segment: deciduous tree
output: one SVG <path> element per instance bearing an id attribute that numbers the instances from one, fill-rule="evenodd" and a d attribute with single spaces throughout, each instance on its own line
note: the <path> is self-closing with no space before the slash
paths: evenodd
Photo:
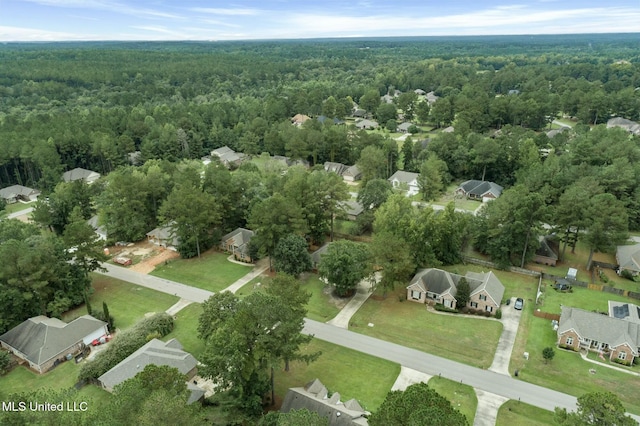
<path id="1" fill-rule="evenodd" d="M 280 239 L 275 247 L 273 255 L 273 263 L 276 270 L 297 277 L 302 273 L 311 269 L 311 260 L 307 250 L 308 245 L 305 239 L 301 236 L 294 234 L 290 234 Z"/>
<path id="2" fill-rule="evenodd" d="M 370 261 L 370 254 L 366 245 L 348 240 L 340 240 L 330 244 L 318 268 L 319 275 L 333 285 L 337 295 L 342 296 L 350 295 L 356 288 L 359 282 L 371 275 L 372 271 Z"/>

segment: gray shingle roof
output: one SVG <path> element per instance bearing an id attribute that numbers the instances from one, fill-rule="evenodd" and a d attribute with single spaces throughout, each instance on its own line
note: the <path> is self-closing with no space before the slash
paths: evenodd
<path id="1" fill-rule="evenodd" d="M 238 251 L 242 253 L 246 253 L 248 249 L 248 244 L 251 240 L 255 234 L 254 231 L 243 228 L 238 228 L 233 231 L 223 236 L 221 239 L 222 242 L 226 242 L 229 240 L 233 240 L 233 245 L 236 249 Z"/>
<path id="2" fill-rule="evenodd" d="M 470 295 L 472 296 L 484 290 L 493 300 L 497 306 L 500 306 L 504 293 L 505 288 L 504 287 L 494 273 L 490 271 L 486 273 L 477 273 L 468 271 L 465 276 L 470 286 Z"/>
<path id="3" fill-rule="evenodd" d="M 326 253 L 327 250 L 330 244 L 331 243 L 326 243 L 318 249 L 311 254 L 311 257 L 312 265 L 316 266 L 321 262 L 321 258 L 324 253 Z"/>
<path id="4" fill-rule="evenodd" d="M 69 182 L 78 180 L 82 180 L 89 181 L 94 180 L 100 177 L 100 174 L 96 172 L 82 168 L 75 168 L 71 170 L 64 173 L 62 177 L 65 182 Z"/>
<path id="5" fill-rule="evenodd" d="M 503 187 L 499 185 L 492 182 L 486 181 L 473 180 L 469 180 L 462 183 L 460 187 L 466 195 L 473 195 L 477 197 L 483 197 L 488 194 L 492 194 L 496 198 L 500 196 L 502 192 Z"/>
<path id="6" fill-rule="evenodd" d="M 417 179 L 419 175 L 418 173 L 408 172 L 400 170 L 398 170 L 388 179 L 391 183 L 395 180 L 397 180 L 402 183 L 407 183 L 407 184 Z"/>
<path id="7" fill-rule="evenodd" d="M 349 167 L 343 172 L 343 176 L 350 176 L 354 178 L 361 176 L 361 172 L 357 166 L 358 165 L 353 165 Z"/>
<path id="8" fill-rule="evenodd" d="M 357 216 L 361 214 L 364 210 L 364 207 L 359 203 L 360 202 L 348 200 L 350 201 L 345 201 L 339 202 L 339 206 L 341 206 L 344 210 L 347 215 L 353 216 Z"/>
<path id="9" fill-rule="evenodd" d="M 101 376 L 100 375 L 99 380 L 106 388 L 111 389 L 126 380 L 134 377 L 148 365 L 152 364 L 161 366 L 164 365 L 178 369 L 183 374 L 187 374 L 196 367 L 197 361 L 191 354 L 182 350 L 182 347 L 176 339 L 172 339 L 167 342 L 163 342 L 157 339 L 153 339 Z"/>
<path id="10" fill-rule="evenodd" d="M 640 272 L 640 244 L 636 244 L 634 245 L 630 245 L 618 246 L 616 252 L 616 258 L 619 265 L 621 269 L 627 269 L 631 271 Z"/>
<path id="11" fill-rule="evenodd" d="M 327 399 L 327 388 L 317 379 L 303 387 L 290 388 L 282 404 L 280 411 L 286 413 L 292 410 L 306 409 L 310 411 L 316 412 L 322 417 L 329 418 L 329 424 L 333 426 L 360 426 L 369 425 L 365 416 L 368 414 L 360 405 L 357 401 L 353 399 L 343 403 L 340 400 L 340 394 L 336 392 Z"/>
<path id="12" fill-rule="evenodd" d="M 610 347 L 614 348 L 626 343 L 630 345 L 635 355 L 638 355 L 638 347 L 640 343 L 640 324 L 600 314 L 566 306 L 562 306 L 562 309 L 557 333 L 560 335 L 568 331 L 573 330 L 582 338 L 588 339 L 609 344 Z"/>
<path id="13" fill-rule="evenodd" d="M 39 195 L 41 191 L 20 185 L 14 185 L 0 189 L 0 198 L 9 200 L 10 199 L 14 199 L 19 196 L 28 197 L 35 195 Z"/>
<path id="14" fill-rule="evenodd" d="M 434 268 L 428 268 L 420 271 L 415 275 L 407 288 L 441 295 L 448 293 L 455 297 L 457 290 L 457 285 L 463 276 Z M 485 273 L 467 272 L 465 276 L 470 288 L 470 295 L 476 294 L 484 290 L 494 300 L 495 304 L 499 306 L 504 294 L 504 287 L 492 271 Z"/>
<path id="15" fill-rule="evenodd" d="M 342 176 L 347 169 L 349 167 L 341 163 L 333 162 L 325 162 L 323 167 L 325 171 L 330 172 L 336 173 L 340 176 Z"/>
<path id="16" fill-rule="evenodd" d="M 36 365 L 40 365 L 51 359 L 64 354 L 62 352 L 80 342 L 86 337 L 100 329 L 105 329 L 106 323 L 88 315 L 84 315 L 69 323 L 65 323 L 55 318 L 50 318 L 43 316 L 32 317 L 0 336 L 0 340 L 25 355 L 26 359 Z"/>

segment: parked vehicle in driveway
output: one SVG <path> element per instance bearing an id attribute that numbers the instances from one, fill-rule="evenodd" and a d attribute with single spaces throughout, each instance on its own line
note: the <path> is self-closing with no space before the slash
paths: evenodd
<path id="1" fill-rule="evenodd" d="M 118 256 L 113 259 L 114 262 L 121 265 L 126 266 L 128 266 L 132 264 L 132 259 L 122 256 Z"/>
<path id="2" fill-rule="evenodd" d="M 521 298 L 517 298 L 514 304 L 514 308 L 518 310 L 522 310 L 524 305 L 524 300 Z"/>

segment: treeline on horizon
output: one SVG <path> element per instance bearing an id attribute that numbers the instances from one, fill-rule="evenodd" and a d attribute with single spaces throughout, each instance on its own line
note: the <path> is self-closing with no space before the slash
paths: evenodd
<path id="1" fill-rule="evenodd" d="M 483 138 L 506 125 L 529 131 L 539 149 L 564 148 L 551 142 L 542 133 L 556 116 L 573 116 L 583 126 L 600 125 L 613 115 L 640 121 L 640 54 L 638 34 L 581 35 L 450 37 L 217 42 L 108 42 L 7 43 L 0 46 L 0 188 L 17 183 L 52 192 L 64 171 L 81 166 L 104 174 L 129 163 L 129 152 L 141 151 L 140 162 L 152 159 L 175 161 L 198 158 L 223 145 L 251 154 L 289 155 L 317 163 L 335 160 L 354 165 L 364 147 L 390 137 L 383 132 L 372 134 L 315 122 L 294 131 L 289 120 L 294 114 L 321 115 L 343 119 L 350 116 L 354 101 L 378 119 L 379 96 L 398 90 L 407 93 L 419 88 L 441 97 L 430 109 L 410 117 L 417 125 L 439 128 L 454 125 L 456 149 L 466 151 L 474 165 L 473 138 Z M 483 167 L 453 164 L 447 149 L 433 148 L 446 163 L 454 178 L 467 178 Z M 508 165 L 489 171 L 487 177 L 505 186 L 514 184 L 517 176 Z M 516 142 L 504 141 L 511 148 Z"/>

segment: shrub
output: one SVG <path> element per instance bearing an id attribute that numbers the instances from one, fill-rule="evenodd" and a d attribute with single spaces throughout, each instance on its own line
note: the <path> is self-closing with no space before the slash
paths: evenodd
<path id="1" fill-rule="evenodd" d="M 501 309 L 497 309 L 496 313 L 495 314 L 495 318 L 497 319 L 501 319 L 502 317 L 502 313 Z"/>
<path id="2" fill-rule="evenodd" d="M 486 317 L 490 317 L 491 316 L 491 312 L 487 311 L 483 311 L 483 315 Z"/>
<path id="3" fill-rule="evenodd" d="M 154 335 L 165 336 L 171 332 L 173 328 L 173 318 L 169 315 L 165 313 L 158 313 L 137 323 L 130 329 L 121 333 L 110 343 L 108 348 L 98 354 L 93 361 L 85 363 L 80 370 L 79 375 L 79 380 L 89 380 L 98 378 L 145 344 L 148 337 Z"/>
<path id="4" fill-rule="evenodd" d="M 8 371 L 10 365 L 11 359 L 10 355 L 8 352 L 4 351 L 0 351 L 0 375 L 1 375 Z"/>
<path id="5" fill-rule="evenodd" d="M 465 314 L 469 313 L 469 307 L 467 306 L 463 306 L 465 307 L 461 308 L 460 312 L 464 313 Z"/>
<path id="6" fill-rule="evenodd" d="M 456 313 L 460 312 L 458 310 L 446 307 L 444 305 L 440 304 L 437 304 L 433 306 L 436 311 L 448 312 L 451 313 Z"/>
<path id="7" fill-rule="evenodd" d="M 615 361 L 613 362 L 626 366 L 630 366 L 631 364 L 631 362 L 627 360 L 624 360 L 617 358 L 613 360 Z"/>
<path id="8" fill-rule="evenodd" d="M 631 280 L 633 281 L 634 279 L 632 272 L 626 269 L 624 269 L 620 272 L 620 276 L 626 279 Z"/>

